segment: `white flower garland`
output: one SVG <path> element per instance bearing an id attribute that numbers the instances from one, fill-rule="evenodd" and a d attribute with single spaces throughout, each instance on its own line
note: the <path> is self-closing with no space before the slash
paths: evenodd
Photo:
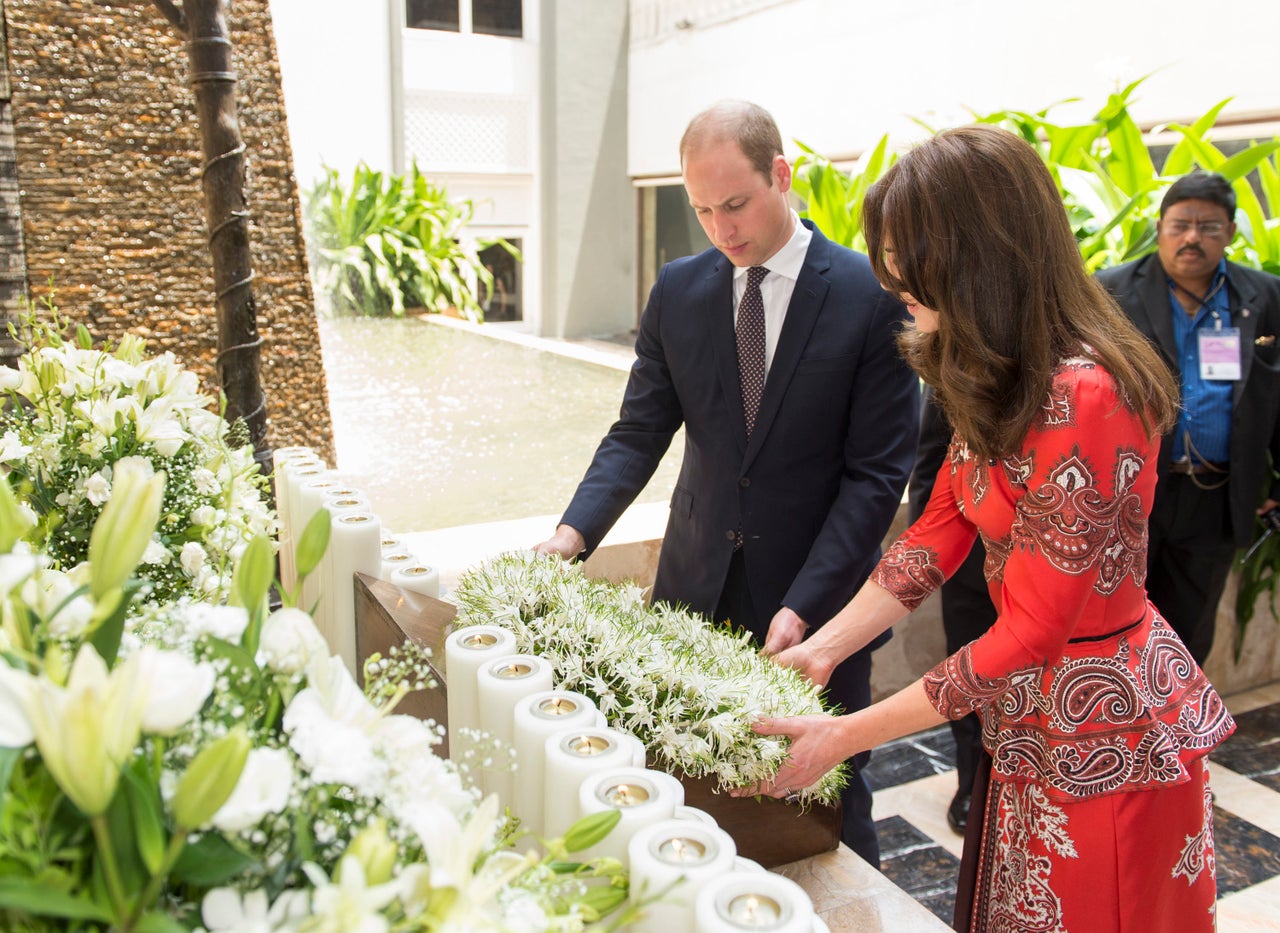
<path id="1" fill-rule="evenodd" d="M 787 756 L 787 739 L 756 735 L 749 726 L 756 718 L 806 715 L 826 711 L 818 689 L 794 670 L 784 668 L 757 654 L 747 633 L 735 634 L 697 614 L 663 605 L 646 607 L 639 588 L 589 580 L 578 565 L 526 552 L 503 554 L 464 575 L 454 594 L 459 610 L 455 625 L 496 624 L 512 630 L 520 650 L 543 656 L 553 663 L 559 686 L 591 696 L 612 726 L 640 737 L 659 766 L 695 777 L 715 776 L 721 789 L 747 786 L 773 777 Z M 835 803 L 848 777 L 843 765 L 800 793 L 802 803 Z"/>

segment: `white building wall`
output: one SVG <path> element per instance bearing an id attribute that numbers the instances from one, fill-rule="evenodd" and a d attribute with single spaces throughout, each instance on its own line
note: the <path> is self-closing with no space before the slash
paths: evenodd
<path id="1" fill-rule="evenodd" d="M 678 175 L 677 143 L 689 117 L 720 98 L 745 98 L 772 111 L 789 145 L 794 137 L 833 157 L 854 155 L 874 144 L 885 132 L 904 143 L 925 133 L 910 117 L 940 126 L 965 122 L 968 110 L 1041 109 L 1063 98 L 1082 97 L 1076 116 L 1091 117 L 1115 89 L 1151 72 L 1130 109 L 1137 120 L 1149 122 L 1196 117 L 1225 97 L 1235 95 L 1225 114 L 1280 113 L 1280 93 L 1275 78 L 1275 37 L 1280 34 L 1280 4 L 1272 0 L 1242 0 L 1226 10 L 1195 0 L 1172 0 L 1156 5 L 1129 0 L 1081 0 L 1047 3 L 1024 0 L 900 0 L 872 3 L 865 0 L 631 0 L 629 171 L 633 177 Z M 1071 108 L 1054 111 L 1066 120 Z"/>
<path id="2" fill-rule="evenodd" d="M 377 0 L 269 0 L 283 83 L 295 173 L 300 189 L 306 190 L 320 177 L 325 164 L 348 176 L 361 159 L 376 169 L 393 168 L 393 84 L 390 6 Z"/>

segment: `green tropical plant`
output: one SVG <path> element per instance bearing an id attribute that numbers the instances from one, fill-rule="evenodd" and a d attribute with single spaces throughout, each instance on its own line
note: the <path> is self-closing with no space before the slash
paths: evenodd
<path id="1" fill-rule="evenodd" d="M 1280 276 L 1280 137 L 1252 143 L 1230 156 L 1209 139 L 1228 98 L 1221 101 L 1188 125 L 1174 123 L 1161 128 L 1179 137 L 1157 168 L 1146 137 L 1128 110 L 1133 95 L 1145 77 L 1111 94 L 1092 120 L 1082 123 L 1059 124 L 1049 116 L 1064 100 L 1036 112 L 1005 110 L 973 115 L 973 122 L 1003 126 L 1029 142 L 1042 155 L 1059 188 L 1084 261 L 1091 272 L 1138 258 L 1156 249 L 1156 226 L 1161 198 L 1170 183 L 1198 167 L 1219 173 L 1231 182 L 1238 198 L 1237 235 L 1227 249 L 1228 260 Z M 796 161 L 794 189 L 806 205 L 803 211 L 830 239 L 855 249 L 865 249 L 860 213 L 865 193 L 897 159 L 884 136 L 847 173 L 797 140 L 802 153 Z M 1274 616 L 1280 584 L 1280 539 L 1279 535 L 1260 546 L 1240 568 L 1237 604 L 1237 653 L 1259 598 L 1267 595 Z M 929 132 L 939 129 L 916 121 Z"/>
<path id="2" fill-rule="evenodd" d="M 469 241 L 461 235 L 474 214 L 474 204 L 468 199 L 451 200 L 443 187 L 432 183 L 414 163 L 405 176 L 378 171 L 360 162 L 347 182 L 331 167 L 305 196 L 306 227 L 315 289 L 334 314 L 378 317 L 403 316 L 407 308 L 422 307 L 432 312 L 455 311 L 476 322 L 484 317 L 478 296 L 493 287 L 492 275 L 478 257 L 478 250 L 497 244 L 519 256 L 506 240 L 487 238 Z"/>

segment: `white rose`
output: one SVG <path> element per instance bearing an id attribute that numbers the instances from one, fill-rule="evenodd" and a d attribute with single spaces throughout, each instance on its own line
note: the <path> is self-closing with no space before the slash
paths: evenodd
<path id="1" fill-rule="evenodd" d="M 202 526 L 209 526 L 213 524 L 216 516 L 216 511 L 211 505 L 202 505 L 193 510 L 191 514 L 191 520 L 194 524 Z"/>
<path id="2" fill-rule="evenodd" d="M 186 573 L 192 576 L 196 575 L 204 565 L 207 556 L 203 547 L 198 542 L 187 542 L 182 548 L 180 554 L 180 562 L 183 569 Z"/>
<path id="3" fill-rule="evenodd" d="M 5 366 L 0 368 L 0 391 L 18 390 L 23 382 L 21 371 Z"/>
<path id="4" fill-rule="evenodd" d="M 238 832 L 254 826 L 266 815 L 281 812 L 287 805 L 294 778 L 294 771 L 291 757 L 285 750 L 270 748 L 254 748 L 249 753 L 243 770 L 232 794 L 214 816 L 212 822 L 215 827 L 225 832 Z"/>
<path id="5" fill-rule="evenodd" d="M 9 461 L 15 461 L 25 457 L 31 452 L 31 447 L 21 444 L 19 436 L 15 430 L 8 430 L 0 439 L 0 462 Z M 8 367 L 0 367 L 0 370 L 8 370 Z"/>
<path id="6" fill-rule="evenodd" d="M 211 664 L 197 663 L 184 655 L 175 652 L 144 648 L 137 657 L 140 678 L 146 685 L 146 699 L 142 719 L 143 732 L 161 735 L 171 735 L 183 726 L 198 712 L 213 689 L 216 674 Z"/>
<path id="7" fill-rule="evenodd" d="M 264 623 L 260 636 L 257 659 L 258 663 L 278 673 L 293 675 L 304 671 L 313 658 L 329 656 L 329 647 L 308 613 L 296 608 L 283 608 L 270 614 Z"/>
<path id="8" fill-rule="evenodd" d="M 108 479 L 99 471 L 88 478 L 85 484 L 86 497 L 93 506 L 102 506 L 110 496 L 111 485 Z"/>
<path id="9" fill-rule="evenodd" d="M 144 565 L 156 565 L 168 563 L 170 557 L 170 553 L 163 543 L 154 537 L 147 545 L 141 558 L 140 563 Z"/>

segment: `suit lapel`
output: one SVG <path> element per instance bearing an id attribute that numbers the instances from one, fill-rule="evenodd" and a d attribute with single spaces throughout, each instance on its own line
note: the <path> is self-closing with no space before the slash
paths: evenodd
<path id="1" fill-rule="evenodd" d="M 763 443 L 778 412 L 803 351 L 808 342 L 820 312 L 829 287 L 825 274 L 830 266 L 830 242 L 814 227 L 813 235 L 791 298 L 769 370 L 755 426 L 744 457 L 744 470 L 748 467 Z"/>
<path id="2" fill-rule="evenodd" d="M 745 422 L 742 407 L 742 395 L 738 365 L 733 303 L 733 268 L 726 258 L 720 257 L 714 268 L 705 280 L 702 298 L 702 313 L 710 324 L 715 366 L 725 400 L 727 412 L 740 453 L 745 451 L 747 444 Z"/>
<path id="3" fill-rule="evenodd" d="M 1150 332 L 1156 335 L 1157 341 L 1168 362 L 1177 369 L 1178 363 L 1178 351 L 1174 336 L 1168 280 L 1156 253 L 1137 269 L 1135 285 L 1144 312 L 1147 316 Z"/>
<path id="4" fill-rule="evenodd" d="M 1259 315 L 1258 310 L 1258 295 L 1253 283 L 1236 269 L 1232 263 L 1227 264 L 1230 289 L 1230 308 L 1232 325 L 1240 330 L 1241 364 L 1241 375 L 1233 387 L 1233 410 L 1237 410 L 1249 375 L 1254 355 L 1253 349 Z"/>

